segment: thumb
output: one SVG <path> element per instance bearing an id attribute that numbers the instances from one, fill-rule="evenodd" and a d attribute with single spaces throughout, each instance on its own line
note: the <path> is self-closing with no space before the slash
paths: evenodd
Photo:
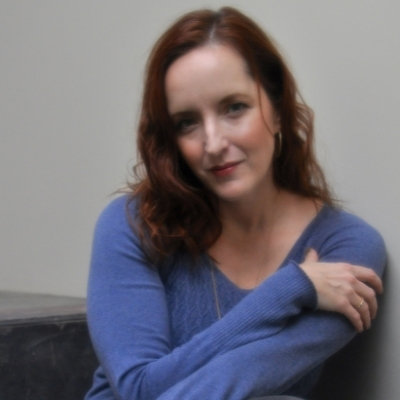
<path id="1" fill-rule="evenodd" d="M 319 259 L 318 254 L 314 249 L 310 248 L 306 251 L 304 262 L 318 262 Z"/>

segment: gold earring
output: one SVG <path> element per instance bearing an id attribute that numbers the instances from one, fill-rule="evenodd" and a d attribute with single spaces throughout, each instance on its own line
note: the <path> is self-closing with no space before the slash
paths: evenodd
<path id="1" fill-rule="evenodd" d="M 275 158 L 279 158 L 279 157 L 281 153 L 282 147 L 282 136 L 281 131 L 278 131 L 275 136 L 277 136 L 277 138 L 278 146 L 276 146 L 277 150 L 275 152 Z"/>

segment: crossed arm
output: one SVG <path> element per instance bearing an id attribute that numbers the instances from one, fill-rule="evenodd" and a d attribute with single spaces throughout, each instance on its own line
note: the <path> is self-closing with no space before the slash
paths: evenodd
<path id="1" fill-rule="evenodd" d="M 170 329 L 164 288 L 157 270 L 145 260 L 137 238 L 133 235 L 122 214 L 114 207 L 105 212 L 98 226 L 95 239 L 88 299 L 88 319 L 94 346 L 116 399 L 130 400 L 137 399 L 191 399 L 206 398 L 213 392 L 213 399 L 242 399 L 252 396 L 281 393 L 347 343 L 356 334 L 352 325 L 339 312 L 311 311 L 316 305 L 341 312 L 355 301 L 354 296 L 367 298 L 368 314 L 374 314 L 374 296 L 368 297 L 363 286 L 360 293 L 359 279 L 352 277 L 351 266 L 340 264 L 347 276 L 339 302 L 329 302 L 314 285 L 333 293 L 326 285 L 313 282 L 318 279 L 310 273 L 311 267 L 289 263 L 265 281 L 221 319 L 180 347 L 172 350 L 170 342 Z M 381 275 L 385 259 L 384 250 L 380 237 L 368 231 L 367 237 L 354 241 L 333 242 L 315 246 L 320 258 L 318 264 L 346 261 L 355 264 L 368 265 Z M 359 321 L 355 316 L 353 324 L 369 322 L 358 311 Z M 308 264 L 316 263 L 315 259 L 307 259 Z M 326 283 L 332 281 L 325 276 Z M 360 242 L 363 248 L 356 248 Z"/>

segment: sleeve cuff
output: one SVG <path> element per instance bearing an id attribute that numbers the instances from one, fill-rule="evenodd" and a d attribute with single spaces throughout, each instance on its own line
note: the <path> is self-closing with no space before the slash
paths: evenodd
<path id="1" fill-rule="evenodd" d="M 315 287 L 313 283 L 307 275 L 299 265 L 299 264 L 294 261 L 289 261 L 288 268 L 291 264 L 297 270 L 298 278 L 304 286 L 305 301 L 304 306 L 311 309 L 316 312 L 318 303 L 318 298 L 317 293 Z"/>

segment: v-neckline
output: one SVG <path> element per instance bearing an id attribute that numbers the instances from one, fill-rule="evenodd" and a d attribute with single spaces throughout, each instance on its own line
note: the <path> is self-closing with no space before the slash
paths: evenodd
<path id="1" fill-rule="evenodd" d="M 324 204 L 318 212 L 308 224 L 302 232 L 291 248 L 282 262 L 276 270 L 277 271 L 287 264 L 299 250 L 298 248 L 303 244 L 317 225 L 321 219 L 325 214 L 329 208 L 330 205 Z M 215 271 L 215 276 L 217 276 L 221 279 L 226 283 L 237 291 L 243 293 L 249 293 L 256 289 L 258 286 L 254 288 L 250 289 L 245 289 L 238 286 L 221 271 L 217 265 L 207 253 L 204 253 L 205 260 L 209 269 Z"/>

